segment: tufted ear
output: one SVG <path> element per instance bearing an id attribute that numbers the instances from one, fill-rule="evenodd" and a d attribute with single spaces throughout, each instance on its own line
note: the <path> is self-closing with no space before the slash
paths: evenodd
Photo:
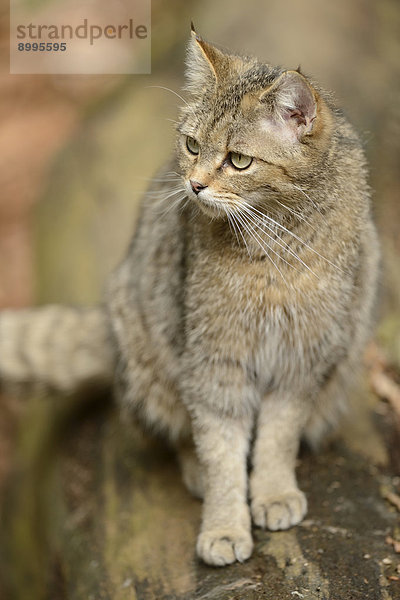
<path id="1" fill-rule="evenodd" d="M 299 139 L 304 136 L 312 134 L 315 120 L 317 116 L 317 98 L 316 93 L 303 75 L 298 71 L 286 71 L 266 90 L 262 92 L 259 98 L 260 102 L 269 105 L 274 120 L 287 129 L 287 132 Z"/>
<path id="2" fill-rule="evenodd" d="M 214 86 L 228 68 L 228 57 L 219 49 L 202 39 L 196 32 L 192 22 L 191 27 L 191 35 L 187 50 L 186 67 L 186 89 L 195 93 L 206 87 Z"/>

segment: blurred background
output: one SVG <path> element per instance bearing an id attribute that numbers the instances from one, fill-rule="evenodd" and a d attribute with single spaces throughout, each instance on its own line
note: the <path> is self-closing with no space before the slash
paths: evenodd
<path id="1" fill-rule="evenodd" d="M 238 52 L 254 54 L 268 62 L 294 68 L 300 64 L 303 72 L 310 74 L 324 87 L 334 91 L 337 101 L 359 132 L 369 160 L 374 209 L 383 251 L 383 265 L 378 334 L 379 343 L 392 365 L 400 365 L 400 67 L 400 6 L 398 0 L 336 0 L 332 2 L 317 0 L 219 0 L 171 0 L 167 2 L 152 0 L 152 75 L 119 76 L 8 75 L 8 9 L 3 2 L 0 19 L 1 77 L 0 113 L 0 307 L 19 307 L 46 302 L 91 303 L 100 300 L 106 276 L 122 256 L 134 226 L 140 197 L 156 169 L 171 155 L 174 137 L 172 120 L 176 118 L 178 98 L 183 81 L 185 47 L 193 19 L 197 31 L 206 39 Z M 0 408 L 0 492 L 9 472 L 19 433 L 19 422 L 26 408 L 20 401 L 4 399 Z"/>

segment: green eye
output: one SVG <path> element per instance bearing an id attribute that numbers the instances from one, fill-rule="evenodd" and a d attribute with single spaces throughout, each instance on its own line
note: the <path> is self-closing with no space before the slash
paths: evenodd
<path id="1" fill-rule="evenodd" d="M 187 135 L 186 140 L 186 144 L 187 148 L 191 154 L 197 155 L 199 154 L 199 150 L 200 148 L 198 142 L 193 138 Z"/>
<path id="2" fill-rule="evenodd" d="M 244 169 L 248 167 L 249 167 L 253 160 L 253 158 L 239 153 L 231 152 L 229 156 L 230 161 L 235 168 L 240 169 Z"/>

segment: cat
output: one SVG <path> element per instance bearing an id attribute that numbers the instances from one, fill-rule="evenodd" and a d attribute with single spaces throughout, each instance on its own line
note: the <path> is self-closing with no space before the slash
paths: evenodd
<path id="1" fill-rule="evenodd" d="M 142 204 L 140 217 L 126 257 L 110 277 L 104 307 L 85 309 L 46 307 L 19 312 L 6 310 L 0 318 L 0 376 L 3 381 L 38 380 L 69 391 L 87 380 L 101 378 L 106 386 L 113 378 L 115 393 L 123 412 L 140 420 L 148 429 L 164 435 L 176 449 L 184 481 L 191 493 L 203 499 L 202 524 L 197 543 L 197 555 L 210 565 L 220 566 L 248 559 L 253 551 L 251 524 L 272 530 L 287 529 L 303 520 L 308 504 L 296 481 L 295 464 L 301 437 L 316 446 L 344 411 L 346 396 L 359 368 L 363 349 L 371 330 L 377 283 L 379 248 L 371 211 L 365 159 L 358 137 L 328 94 L 298 70 L 287 70 L 221 50 L 201 38 L 192 27 L 187 56 L 187 98 L 180 109 L 174 157 L 154 180 Z M 250 474 L 246 464 L 251 454 Z"/>

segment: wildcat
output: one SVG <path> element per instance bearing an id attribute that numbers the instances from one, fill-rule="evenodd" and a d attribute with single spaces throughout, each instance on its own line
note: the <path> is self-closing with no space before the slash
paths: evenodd
<path id="1" fill-rule="evenodd" d="M 338 420 L 370 331 L 378 270 L 378 242 L 372 218 L 364 155 L 357 135 L 326 93 L 300 72 L 273 67 L 252 58 L 230 54 L 205 41 L 192 30 L 187 59 L 187 100 L 181 108 L 177 129 L 175 156 L 154 181 L 141 207 L 140 218 L 127 254 L 108 282 L 105 307 L 82 309 L 46 307 L 32 311 L 4 311 L 0 319 L 0 375 L 3 381 L 40 380 L 69 391 L 88 379 L 114 380 L 116 394 L 123 411 L 142 421 L 145 426 L 166 436 L 176 449 L 185 484 L 193 494 L 203 498 L 202 526 L 197 543 L 197 554 L 209 565 L 223 565 L 248 559 L 252 551 L 251 524 L 273 530 L 286 529 L 300 522 L 307 511 L 306 498 L 296 485 L 295 464 L 300 439 L 304 437 L 314 446 Z M 167 210 L 160 214 L 158 196 Z M 246 464 L 251 454 L 250 476 Z"/>

